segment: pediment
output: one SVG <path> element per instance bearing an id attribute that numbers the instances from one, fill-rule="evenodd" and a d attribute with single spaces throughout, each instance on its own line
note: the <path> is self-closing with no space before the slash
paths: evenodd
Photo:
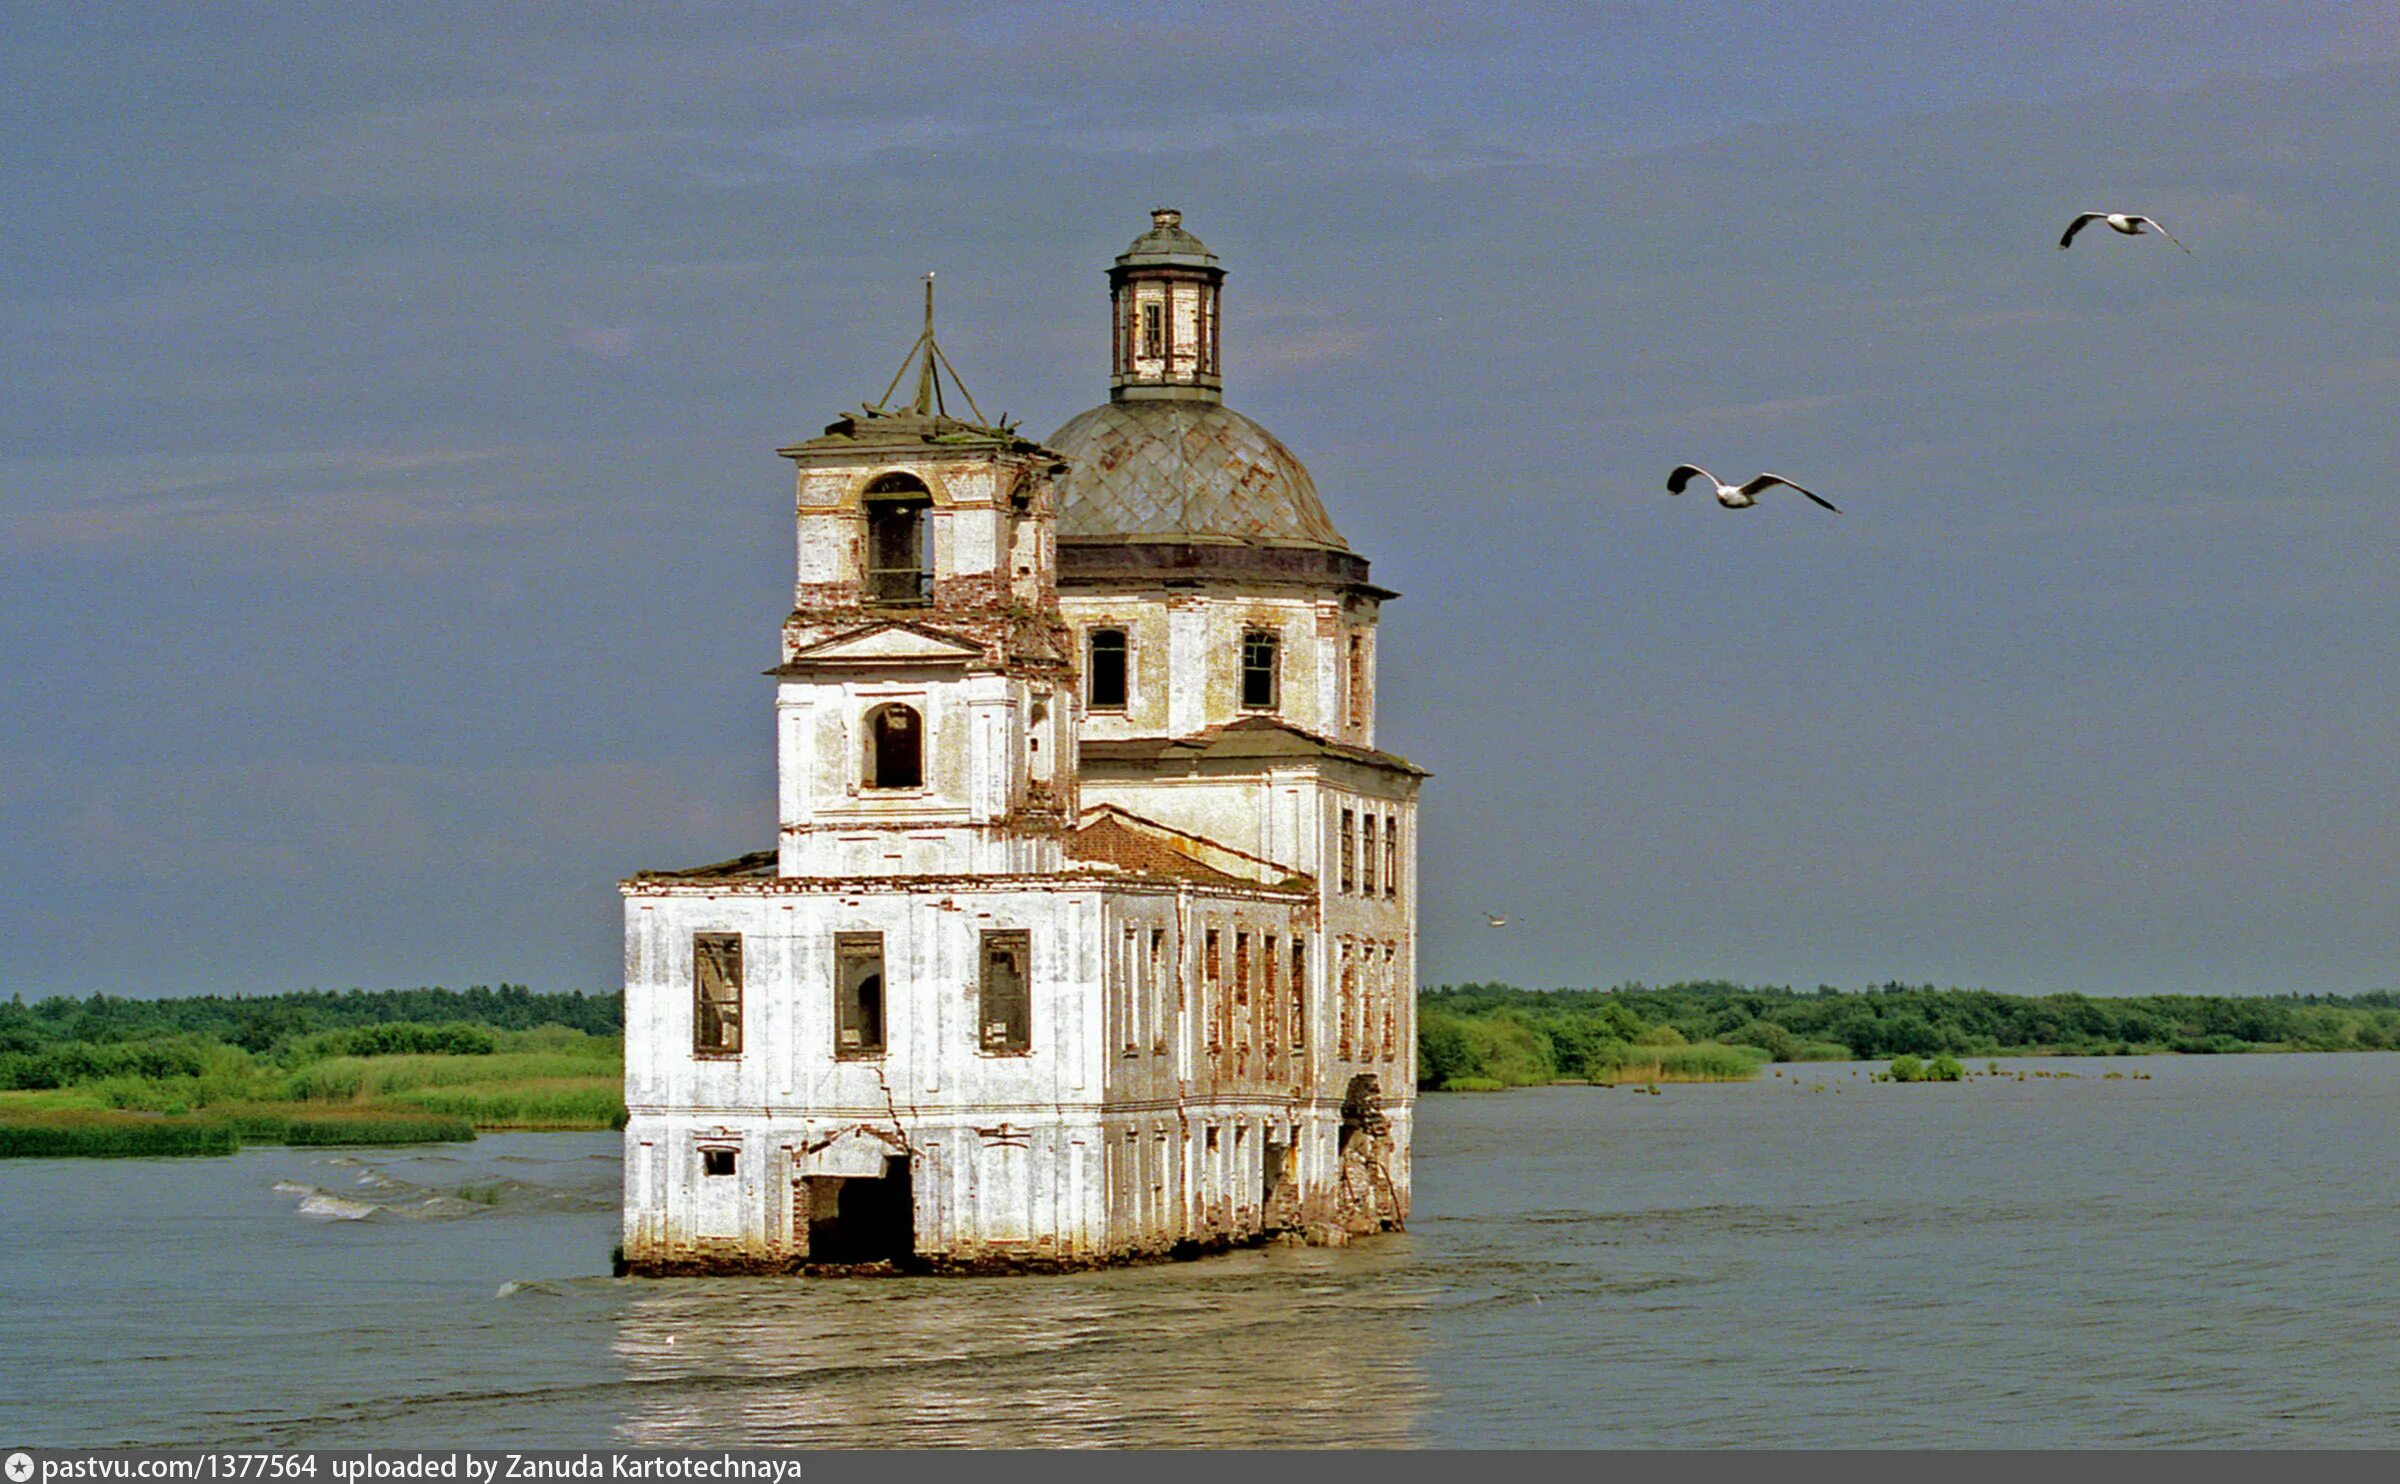
<path id="1" fill-rule="evenodd" d="M 886 1172 L 886 1159 L 907 1157 L 907 1146 L 896 1133 L 862 1124 L 810 1141 L 795 1153 L 795 1173 L 802 1176 L 857 1178 L 882 1177 Z"/>
<path id="2" fill-rule="evenodd" d="M 890 623 L 859 630 L 821 641 L 794 653 L 791 665 L 851 664 L 960 664 L 982 657 L 982 647 L 972 641 L 929 628 L 908 624 Z"/>

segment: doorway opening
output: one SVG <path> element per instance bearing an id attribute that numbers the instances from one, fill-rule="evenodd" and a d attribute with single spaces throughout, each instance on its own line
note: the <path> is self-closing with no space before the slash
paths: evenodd
<path id="1" fill-rule="evenodd" d="M 886 1262 L 905 1265 L 914 1255 L 913 1195 L 909 1161 L 906 1157 L 889 1157 L 881 1177 L 806 1176 L 809 1262 L 841 1265 L 859 1265 Z"/>

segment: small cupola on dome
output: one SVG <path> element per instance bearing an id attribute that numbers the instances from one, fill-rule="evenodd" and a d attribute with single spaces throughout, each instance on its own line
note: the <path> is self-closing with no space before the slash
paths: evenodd
<path id="1" fill-rule="evenodd" d="M 1225 272 L 1215 255 L 1182 225 L 1180 211 L 1164 208 L 1153 211 L 1151 229 L 1135 239 L 1110 269 L 1114 339 L 1111 385 L 1112 400 L 1220 400 L 1219 346 L 1220 298 Z"/>

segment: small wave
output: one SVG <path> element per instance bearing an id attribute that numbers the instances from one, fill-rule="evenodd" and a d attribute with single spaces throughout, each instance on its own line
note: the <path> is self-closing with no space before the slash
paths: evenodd
<path id="1" fill-rule="evenodd" d="M 319 1191 L 306 1196 L 300 1203 L 297 1213 L 310 1219 L 352 1221 L 369 1219 L 379 1213 L 383 1208 L 370 1203 L 354 1201 Z"/>

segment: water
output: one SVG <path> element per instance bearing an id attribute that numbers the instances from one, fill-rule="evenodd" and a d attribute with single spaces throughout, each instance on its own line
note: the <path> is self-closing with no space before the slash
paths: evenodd
<path id="1" fill-rule="evenodd" d="M 1787 1069 L 1756 1084 L 1435 1097 L 1421 1103 L 1413 1231 L 1342 1250 L 1274 1249 L 1185 1264 L 1054 1279 L 613 1281 L 617 1141 L 610 1135 L 514 1135 L 428 1153 L 253 1150 L 229 1161 L 0 1161 L 0 1441 L 49 1444 L 374 1445 L 1259 1445 L 1716 1446 L 2366 1445 L 2400 1444 L 2400 1331 L 2390 1304 L 2400 1238 L 2400 1055 L 2002 1062 L 2076 1077 L 1879 1086 L 1848 1064 Z M 366 1220 L 302 1217 L 311 1188 L 364 1209 Z"/>

